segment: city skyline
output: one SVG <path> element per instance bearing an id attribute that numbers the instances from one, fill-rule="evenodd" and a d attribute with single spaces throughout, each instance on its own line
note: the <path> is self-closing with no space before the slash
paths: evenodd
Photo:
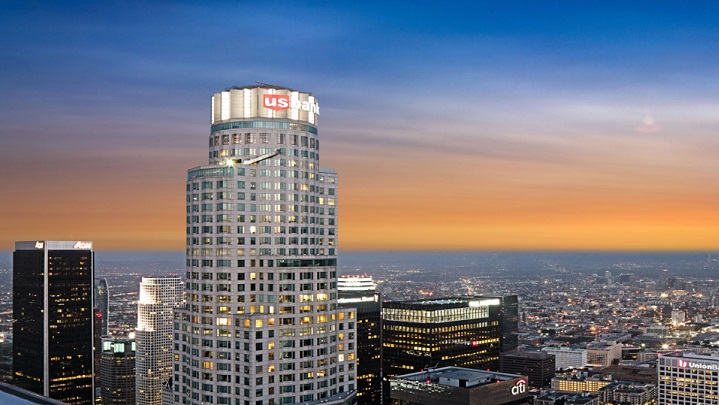
<path id="1" fill-rule="evenodd" d="M 677 7 L 665 2 L 626 4 L 607 2 L 597 6 L 469 3 L 451 9 L 422 4 L 342 5 L 323 3 L 245 5 L 219 2 L 209 6 L 190 3 L 127 6 L 34 2 L 3 5 L 0 20 L 2 67 L 0 101 L 0 189 L 4 190 L 0 222 L 0 250 L 10 251 L 16 239 L 93 240 L 99 250 L 182 250 L 184 241 L 183 171 L 206 162 L 196 151 L 206 147 L 210 95 L 234 85 L 247 86 L 258 80 L 312 92 L 319 99 L 323 167 L 335 168 L 341 177 L 339 222 L 342 250 L 402 249 L 569 250 L 710 250 L 719 247 L 719 163 L 716 159 L 718 98 L 716 5 L 694 4 Z"/>

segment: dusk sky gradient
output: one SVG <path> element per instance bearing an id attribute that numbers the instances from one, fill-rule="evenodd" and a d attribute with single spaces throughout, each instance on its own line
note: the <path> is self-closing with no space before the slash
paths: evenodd
<path id="1" fill-rule="evenodd" d="M 97 250 L 183 250 L 185 245 L 185 185 L 187 169 L 207 163 L 211 95 L 219 91 L 260 81 L 314 93 L 320 104 L 321 165 L 339 172 L 339 250 L 483 249 L 488 250 L 707 250 L 719 248 L 719 6 L 713 2 L 460 2 L 152 2 L 75 2 L 11 1 L 0 4 L 0 250 L 12 250 L 16 240 L 93 240 Z"/>

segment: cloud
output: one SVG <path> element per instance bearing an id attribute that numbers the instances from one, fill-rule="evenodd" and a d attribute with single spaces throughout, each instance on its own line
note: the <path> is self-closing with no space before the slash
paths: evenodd
<path id="1" fill-rule="evenodd" d="M 644 119 L 643 123 L 637 127 L 636 127 L 635 131 L 642 133 L 654 133 L 661 132 L 663 128 L 659 125 L 654 122 L 654 118 L 647 114 Z"/>

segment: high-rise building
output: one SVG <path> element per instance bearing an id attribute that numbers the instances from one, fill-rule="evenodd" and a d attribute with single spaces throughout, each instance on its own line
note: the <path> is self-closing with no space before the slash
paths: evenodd
<path id="1" fill-rule="evenodd" d="M 357 401 L 359 405 L 368 405 L 382 403 L 382 386 L 381 375 L 382 361 L 381 357 L 382 349 L 382 339 L 381 313 L 382 305 L 380 295 L 376 290 L 376 284 L 370 276 L 343 276 L 338 279 L 338 305 L 343 308 L 356 308 L 357 330 Z"/>
<path id="2" fill-rule="evenodd" d="M 462 297 L 424 300 L 387 302 L 383 302 L 382 339 L 383 376 L 384 384 L 383 391 L 384 403 L 388 402 L 388 382 L 390 377 L 416 372 L 433 367 L 456 366 L 483 369 L 498 370 L 500 350 L 502 345 L 501 312 L 501 299 L 494 297 Z"/>
<path id="3" fill-rule="evenodd" d="M 101 361 L 101 401 L 102 405 L 135 405 L 135 364 L 136 348 L 134 339 L 122 338 L 104 338 L 102 342 Z"/>
<path id="4" fill-rule="evenodd" d="M 304 403 L 340 404 L 354 402 L 356 387 L 356 322 L 354 310 L 340 309 L 337 302 L 337 176 L 332 170 L 320 168 L 318 126 L 319 106 L 313 94 L 265 84 L 255 86 L 233 87 L 212 96 L 209 164 L 188 170 L 186 190 L 187 225 L 186 268 L 187 306 L 176 315 L 175 348 L 177 352 L 172 390 L 174 403 L 199 405 L 203 403 L 242 405 Z"/>
<path id="5" fill-rule="evenodd" d="M 690 353 L 678 353 L 676 354 L 664 355 L 657 358 L 657 365 L 659 377 L 657 391 L 659 405 L 706 405 L 719 403 L 719 355 L 702 355 Z"/>
<path id="6" fill-rule="evenodd" d="M 109 290 L 106 278 L 99 278 L 94 280 L 94 308 L 102 315 L 100 316 L 101 322 L 101 328 L 99 332 L 100 336 L 108 336 L 109 308 Z"/>
<path id="7" fill-rule="evenodd" d="M 517 295 L 507 295 L 509 296 L 493 297 L 500 300 L 500 328 L 502 332 L 501 345 L 501 352 L 506 352 L 514 350 L 518 347 L 519 325 L 519 301 Z"/>
<path id="8" fill-rule="evenodd" d="M 90 405 L 94 402 L 93 371 L 93 330 L 94 324 L 93 301 L 94 255 L 91 242 L 79 241 L 33 241 L 29 242 L 16 242 L 13 258 L 13 307 L 14 329 L 13 368 L 14 384 L 30 391 L 73 405 Z"/>
<path id="9" fill-rule="evenodd" d="M 383 302 L 383 372 L 386 377 L 420 371 L 428 367 L 454 366 L 498 370 L 502 331 L 500 327 L 500 300 L 496 298 L 468 297 L 408 301 Z"/>
<path id="10" fill-rule="evenodd" d="M 184 303 L 184 285 L 180 278 L 176 277 L 152 278 L 143 277 L 140 285 L 136 334 L 136 375 L 135 380 L 137 405 L 162 405 L 162 391 L 164 384 L 172 377 L 172 365 L 173 355 L 172 344 L 173 322 L 173 310 L 181 307 Z"/>

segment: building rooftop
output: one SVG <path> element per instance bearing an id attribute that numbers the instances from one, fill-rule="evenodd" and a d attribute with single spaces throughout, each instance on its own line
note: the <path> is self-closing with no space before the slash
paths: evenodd
<path id="1" fill-rule="evenodd" d="M 523 376 L 513 374 L 479 370 L 459 367 L 450 366 L 446 367 L 397 376 L 396 379 L 416 381 L 425 381 L 438 383 L 449 382 L 462 381 L 467 383 L 467 387 L 512 380 Z"/>
<path id="2" fill-rule="evenodd" d="M 7 405 L 66 405 L 65 403 L 54 399 L 48 398 L 6 383 L 0 383 L 0 404 Z"/>

